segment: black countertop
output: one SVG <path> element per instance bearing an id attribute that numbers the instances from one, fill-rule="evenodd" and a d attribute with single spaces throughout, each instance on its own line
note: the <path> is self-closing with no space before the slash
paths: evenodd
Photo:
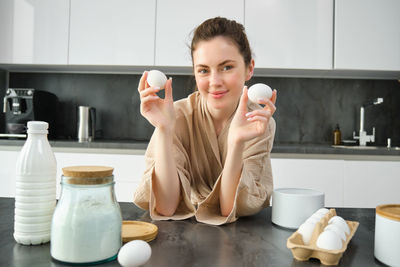
<path id="1" fill-rule="evenodd" d="M 152 254 L 150 260 L 145 266 L 154 266 L 158 267 L 169 266 L 213 267 L 258 266 L 322 266 L 318 260 L 313 259 L 303 262 L 295 260 L 286 245 L 287 239 L 294 231 L 282 228 L 271 223 L 271 208 L 267 208 L 253 216 L 240 218 L 237 222 L 222 226 L 211 226 L 196 222 L 192 219 L 181 221 L 153 221 L 158 227 L 159 232 L 157 238 L 149 243 L 152 249 Z M 14 198 L 0 198 L 0 266 L 34 267 L 53 266 L 66 266 L 53 261 L 50 256 L 50 244 L 35 246 L 25 246 L 16 243 L 13 238 Z M 337 214 L 347 220 L 358 221 L 360 224 L 338 266 L 385 266 L 374 258 L 374 239 L 375 209 L 337 208 Z M 132 203 L 120 203 L 124 220 L 132 220 L 151 221 L 147 213 L 139 209 Z M 120 266 L 116 260 L 101 266 Z"/>
<path id="2" fill-rule="evenodd" d="M 398 147 L 387 148 L 382 146 L 376 147 L 372 147 L 368 146 L 363 148 L 358 147 L 334 146 L 327 144 L 274 144 L 272 151 L 272 153 L 279 154 L 316 154 L 339 155 L 365 155 L 388 156 L 400 156 L 400 148 Z M 49 140 L 50 144 L 53 148 L 60 149 L 94 149 L 107 151 L 108 150 L 116 149 L 121 151 L 126 150 L 132 150 L 141 151 L 143 155 L 147 147 L 148 143 L 147 141 L 126 140 L 97 140 L 92 142 L 80 143 L 75 140 Z M 13 146 L 22 147 L 26 140 L 4 139 L 0 139 L 0 146 Z"/>

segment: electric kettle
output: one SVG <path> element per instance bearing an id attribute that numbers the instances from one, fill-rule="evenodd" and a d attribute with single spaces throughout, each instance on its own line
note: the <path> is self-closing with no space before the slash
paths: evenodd
<path id="1" fill-rule="evenodd" d="M 79 106 L 78 109 L 78 121 L 77 125 L 78 131 L 77 130 L 78 140 L 80 143 L 85 142 L 89 142 L 93 141 L 95 137 L 96 125 L 96 109 L 92 107 L 86 106 Z"/>

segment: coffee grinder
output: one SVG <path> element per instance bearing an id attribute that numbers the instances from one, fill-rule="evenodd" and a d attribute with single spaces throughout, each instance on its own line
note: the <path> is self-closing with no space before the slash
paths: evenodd
<path id="1" fill-rule="evenodd" d="M 58 101 L 57 96 L 49 92 L 37 90 L 30 88 L 8 88 L 4 100 L 3 111 L 5 114 L 5 124 L 6 134 L 2 134 L 3 137 L 26 137 L 26 126 L 28 121 L 36 120 L 37 121 L 45 121 L 49 123 L 49 138 L 55 138 L 56 134 L 56 114 Z"/>

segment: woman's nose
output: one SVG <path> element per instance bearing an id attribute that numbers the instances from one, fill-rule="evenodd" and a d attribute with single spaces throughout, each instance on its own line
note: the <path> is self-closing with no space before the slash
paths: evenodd
<path id="1" fill-rule="evenodd" d="M 210 82 L 210 86 L 218 86 L 222 84 L 222 79 L 221 74 L 216 71 L 212 72 L 211 71 L 210 79 L 209 84 Z"/>

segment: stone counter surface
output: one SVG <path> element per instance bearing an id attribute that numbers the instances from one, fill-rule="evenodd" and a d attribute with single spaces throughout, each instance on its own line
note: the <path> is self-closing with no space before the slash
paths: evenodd
<path id="1" fill-rule="evenodd" d="M 314 154 L 323 155 L 344 155 L 389 156 L 400 156 L 400 148 L 396 147 L 391 148 L 381 147 L 350 148 L 342 146 L 335 147 L 330 145 L 316 144 L 274 144 L 272 151 L 272 154 L 289 154 L 310 155 Z M 64 151 L 73 150 L 81 152 L 88 151 L 94 151 L 107 153 L 108 151 L 111 153 L 116 150 L 122 153 L 128 153 L 133 151 L 139 154 L 144 154 L 148 144 L 148 141 L 119 140 L 97 140 L 92 142 L 80 143 L 76 141 L 68 140 L 50 140 L 50 144 L 55 151 Z M 3 147 L 15 148 L 22 147 L 25 141 L 26 140 L 4 139 L 0 139 L 0 146 Z"/>
<path id="2" fill-rule="evenodd" d="M 198 223 L 193 219 L 178 221 L 151 221 L 147 212 L 141 210 L 131 203 L 120 203 L 124 220 L 137 220 L 151 222 L 158 226 L 158 233 L 157 238 L 149 243 L 152 249 L 152 256 L 146 266 L 168 267 L 172 266 L 177 267 L 217 267 L 288 266 L 296 267 L 301 266 L 322 266 L 318 260 L 314 259 L 303 262 L 298 261 L 293 258 L 291 252 L 286 246 L 287 239 L 294 231 L 271 224 L 271 207 L 267 208 L 255 215 L 241 218 L 236 222 L 222 226 L 214 226 Z M 13 238 L 14 208 L 14 198 L 0 198 L 0 266 L 32 267 L 61 266 L 66 266 L 52 260 L 50 254 L 50 243 L 38 246 L 25 246 L 16 243 Z M 358 221 L 360 224 L 338 266 L 385 266 L 374 258 L 375 209 L 337 208 L 337 214 L 347 220 Z M 99 266 L 120 266 L 116 260 Z"/>

